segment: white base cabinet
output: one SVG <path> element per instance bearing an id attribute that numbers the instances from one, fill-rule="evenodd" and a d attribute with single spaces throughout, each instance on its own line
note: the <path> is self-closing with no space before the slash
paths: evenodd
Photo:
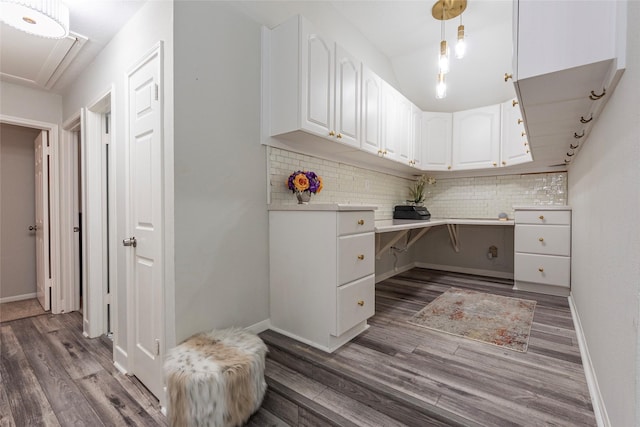
<path id="1" fill-rule="evenodd" d="M 270 313 L 271 329 L 327 352 L 333 351 L 368 328 L 367 321 L 375 312 L 375 257 L 374 207 L 341 205 L 292 205 L 269 208 L 270 256 Z"/>
<path id="2" fill-rule="evenodd" d="M 515 250 L 514 265 L 514 276 L 515 282 L 514 289 L 565 296 L 569 294 L 570 285 L 571 239 L 571 208 L 564 207 L 537 207 L 515 208 L 515 223 L 514 246 Z"/>

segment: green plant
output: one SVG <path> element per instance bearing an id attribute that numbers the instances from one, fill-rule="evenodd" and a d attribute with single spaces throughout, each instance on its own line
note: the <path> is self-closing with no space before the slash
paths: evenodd
<path id="1" fill-rule="evenodd" d="M 431 185 L 436 183 L 436 179 L 432 177 L 428 177 L 425 175 L 421 175 L 409 188 L 410 197 L 407 201 L 415 203 L 420 203 L 424 202 L 425 198 L 424 190 L 426 185 Z"/>

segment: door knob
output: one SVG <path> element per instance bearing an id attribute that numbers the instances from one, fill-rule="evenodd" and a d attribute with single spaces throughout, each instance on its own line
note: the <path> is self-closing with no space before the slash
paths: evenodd
<path id="1" fill-rule="evenodd" d="M 37 231 L 37 225 L 31 225 L 33 226 L 29 226 L 28 229 L 30 231 Z"/>
<path id="2" fill-rule="evenodd" d="M 135 237 L 130 237 L 132 238 L 125 239 L 123 240 L 123 244 L 124 246 L 128 246 L 137 247 L 137 241 Z"/>

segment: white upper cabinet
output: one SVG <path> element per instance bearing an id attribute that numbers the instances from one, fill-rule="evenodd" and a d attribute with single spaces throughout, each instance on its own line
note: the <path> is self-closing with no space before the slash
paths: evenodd
<path id="1" fill-rule="evenodd" d="M 383 151 L 384 157 L 409 165 L 409 153 L 411 125 L 411 110 L 412 104 L 401 94 L 384 81 L 382 86 L 383 104 Z"/>
<path id="2" fill-rule="evenodd" d="M 312 25 L 300 16 L 296 16 L 271 30 L 270 59 L 270 123 L 272 136 L 285 134 L 294 131 L 301 130 L 345 144 L 359 147 L 360 122 L 360 108 L 361 64 L 331 40 L 316 32 Z"/>
<path id="3" fill-rule="evenodd" d="M 518 104 L 516 100 L 511 100 L 500 105 L 502 114 L 501 121 L 502 126 L 501 141 L 501 166 L 511 166 L 532 161 L 532 157 L 527 139 L 522 117 Z"/>
<path id="4" fill-rule="evenodd" d="M 423 128 L 422 135 L 423 144 L 422 159 L 422 169 L 432 171 L 444 171 L 452 169 L 452 113 L 440 113 L 424 112 L 422 123 Z"/>
<path id="5" fill-rule="evenodd" d="M 500 143 L 500 104 L 453 113 L 453 142 L 452 153 L 453 163 L 452 168 L 456 170 L 498 167 Z"/>
<path id="6" fill-rule="evenodd" d="M 361 63 L 348 53 L 340 46 L 336 45 L 335 53 L 336 61 L 335 88 L 335 127 L 336 138 L 340 139 L 343 143 L 357 147 L 360 147 L 360 119 L 361 97 L 360 97 L 362 69 Z"/>
<path id="7" fill-rule="evenodd" d="M 362 69 L 362 110 L 361 121 L 362 125 L 361 134 L 361 149 L 375 154 L 382 155 L 383 148 L 381 131 L 382 131 L 381 121 L 382 113 L 382 79 L 365 66 L 363 64 Z"/>
<path id="8" fill-rule="evenodd" d="M 420 169 L 424 168 L 422 164 L 424 156 L 424 142 L 423 133 L 424 129 L 423 120 L 423 113 L 416 105 L 411 105 L 411 127 L 409 161 L 409 165 Z"/>

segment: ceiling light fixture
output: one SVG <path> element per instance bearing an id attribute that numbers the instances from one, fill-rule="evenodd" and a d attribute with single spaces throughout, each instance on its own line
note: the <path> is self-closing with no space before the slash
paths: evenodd
<path id="1" fill-rule="evenodd" d="M 436 19 L 441 21 L 441 38 L 438 63 L 438 77 L 436 89 L 436 98 L 441 99 L 446 97 L 446 89 L 445 74 L 449 72 L 450 65 L 449 62 L 449 49 L 445 34 L 445 21 L 460 16 L 460 24 L 458 28 L 458 41 L 456 47 L 456 58 L 463 58 L 466 48 L 464 38 L 464 28 L 461 15 L 465 11 L 467 4 L 467 0 L 439 0 L 432 6 L 432 16 Z"/>
<path id="2" fill-rule="evenodd" d="M 17 29 L 28 33 L 47 38 L 61 39 L 68 36 L 69 32 L 69 8 L 59 0 L 0 0 L 0 20 Z"/>

